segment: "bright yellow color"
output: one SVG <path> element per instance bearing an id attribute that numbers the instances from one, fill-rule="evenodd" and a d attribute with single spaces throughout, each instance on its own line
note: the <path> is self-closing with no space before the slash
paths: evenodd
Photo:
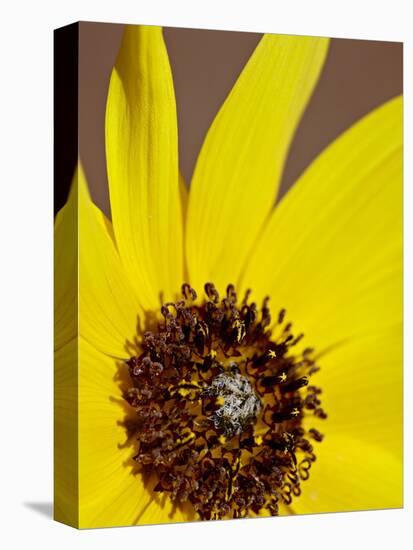
<path id="1" fill-rule="evenodd" d="M 78 284 L 77 277 L 78 245 L 77 174 L 75 174 L 68 201 L 57 215 L 55 223 L 54 246 L 55 251 L 54 262 L 54 430 L 54 508 L 54 518 L 58 521 L 78 527 L 78 500 L 79 495 L 78 472 L 78 359 L 77 345 L 78 329 L 77 323 L 78 315 Z"/>
<path id="2" fill-rule="evenodd" d="M 122 263 L 144 308 L 155 308 L 159 302 L 159 292 L 163 291 L 164 300 L 172 300 L 183 281 L 182 225 L 179 183 L 177 122 L 173 81 L 161 28 L 153 27 L 129 27 L 125 31 L 122 46 L 111 77 L 106 111 L 106 152 L 113 226 Z"/>
<path id="3" fill-rule="evenodd" d="M 317 455 L 317 461 L 312 468 L 310 478 L 302 484 L 302 495 L 292 503 L 291 508 L 298 514 L 382 509 L 389 508 L 400 508 L 402 504 L 402 471 L 401 462 L 390 453 L 383 444 L 375 446 L 355 437 L 332 434 L 325 438 Z"/>
<path id="4" fill-rule="evenodd" d="M 188 209 L 186 241 L 187 261 L 189 275 L 194 288 L 201 288 L 206 281 L 212 281 L 221 292 L 229 282 L 236 283 L 241 269 L 256 238 L 274 204 L 285 159 L 295 130 L 316 83 L 327 54 L 328 39 L 279 35 L 264 35 L 212 124 L 200 152 L 191 184 Z"/>
<path id="5" fill-rule="evenodd" d="M 132 286 L 122 267 L 119 255 L 114 242 L 110 223 L 91 201 L 89 197 L 82 170 L 79 170 L 79 233 L 80 237 L 79 246 L 79 319 L 80 333 L 86 335 L 86 339 L 93 343 L 98 349 L 114 357 L 125 357 L 127 353 L 125 346 L 126 340 L 133 342 L 136 332 L 138 316 L 142 317 L 142 310 Z"/>
<path id="6" fill-rule="evenodd" d="M 296 321 L 298 330 L 306 333 L 305 346 L 309 340 L 320 351 L 343 340 L 388 327 L 400 321 L 402 301 L 401 266 L 402 236 L 402 99 L 396 98 L 364 118 L 328 147 L 309 167 L 274 211 L 261 237 L 256 244 L 246 269 L 242 287 L 252 287 L 254 296 L 259 302 L 266 295 L 286 308 L 288 317 Z M 380 301 L 380 313 L 376 315 L 369 314 Z"/>
<path id="7" fill-rule="evenodd" d="M 121 397 L 121 391 L 125 386 L 125 379 L 121 376 L 125 366 L 98 351 L 81 337 L 79 341 L 79 364 L 86 366 L 79 371 L 79 403 L 80 407 L 79 430 L 80 484 L 79 497 L 79 527 L 95 527 L 125 525 L 136 523 L 160 523 L 165 516 L 168 521 L 185 521 L 186 517 L 181 510 L 174 510 L 171 502 L 162 495 L 151 493 L 154 480 L 149 480 L 144 484 L 140 475 L 133 474 L 133 442 L 128 442 L 127 435 L 122 423 L 133 411 Z"/>
<path id="8" fill-rule="evenodd" d="M 75 527 L 79 527 L 79 458 L 78 451 L 79 447 L 78 434 L 78 359 L 77 338 L 75 338 L 62 347 L 56 350 L 54 356 L 55 365 L 54 370 L 54 473 L 54 518 L 58 521 Z"/>
<path id="9" fill-rule="evenodd" d="M 168 498 L 151 492 L 154 480 L 145 481 L 132 470 L 133 447 L 122 424 L 130 411 L 122 396 L 122 360 L 130 356 L 126 340 L 133 349 L 137 315 L 142 323 L 146 312 L 159 310 L 160 301 L 177 295 L 185 279 L 200 293 L 208 279 L 222 286 L 232 281 L 239 288 L 251 287 L 257 299 L 270 294 L 273 313 L 284 306 L 297 331 L 305 331 L 304 345 L 315 345 L 322 368 L 313 381 L 324 389 L 323 404 L 330 415 L 326 421 L 310 422 L 327 435 L 316 450 L 317 460 L 299 498 L 281 513 L 303 513 L 395 507 L 402 506 L 402 345 L 401 338 L 402 304 L 401 270 L 402 258 L 401 201 L 402 183 L 402 99 L 391 100 L 350 128 L 314 161 L 276 208 L 272 208 L 289 144 L 320 73 L 327 51 L 328 40 L 305 37 L 264 36 L 214 121 L 203 146 L 188 194 L 179 175 L 175 104 L 170 69 L 161 29 L 154 27 L 128 27 L 111 79 L 106 122 L 107 156 L 113 226 L 90 200 L 83 174 L 79 170 L 79 339 L 74 335 L 79 355 L 79 526 L 88 527 L 194 520 L 192 510 L 174 510 Z M 57 423 L 68 408 L 76 409 L 76 402 L 63 397 L 64 384 L 76 386 L 57 352 Z M 72 292 L 58 291 L 57 343 L 64 356 L 73 330 L 65 324 L 64 297 L 72 301 Z M 61 212 L 56 223 L 56 242 L 59 247 L 71 239 L 65 227 L 70 217 Z M 73 501 L 72 487 L 59 483 L 61 502 Z M 73 424 L 61 427 L 61 436 L 73 431 Z"/>
<path id="10" fill-rule="evenodd" d="M 64 207 L 57 213 L 54 229 L 54 349 L 59 349 L 76 337 L 77 331 L 78 292 L 77 281 L 78 237 L 77 186 L 77 173 L 74 178 L 68 200 Z"/>
<path id="11" fill-rule="evenodd" d="M 328 437 L 338 433 L 378 447 L 384 444 L 386 450 L 402 461 L 402 356 L 401 327 L 396 324 L 393 327 L 355 338 L 320 359 L 321 369 L 317 376 L 317 385 L 323 388 L 323 406 L 329 413 L 328 421 L 320 423 L 320 428 Z"/>

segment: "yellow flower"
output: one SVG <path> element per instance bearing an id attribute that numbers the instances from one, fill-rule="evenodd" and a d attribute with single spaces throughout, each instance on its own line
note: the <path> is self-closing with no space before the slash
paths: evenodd
<path id="1" fill-rule="evenodd" d="M 187 282 L 200 294 L 206 282 L 213 282 L 221 296 L 230 282 L 242 297 L 249 288 L 257 305 L 269 296 L 276 311 L 286 308 L 288 320 L 306 334 L 294 357 L 302 358 L 305 346 L 314 346 L 321 370 L 313 377 L 322 394 L 327 420 L 305 415 L 302 426 L 318 428 L 326 437 L 315 445 L 317 460 L 290 507 L 280 498 L 279 513 L 308 513 L 400 507 L 402 503 L 402 227 L 402 99 L 397 97 L 375 110 L 345 132 L 316 159 L 277 206 L 273 208 L 286 155 L 295 130 L 315 86 L 327 54 L 328 40 L 323 38 L 264 35 L 211 126 L 200 153 L 188 193 L 179 176 L 177 123 L 172 75 L 160 27 L 128 27 L 111 77 L 106 116 L 106 150 L 112 218 L 109 222 L 90 199 L 82 170 L 78 169 L 67 205 L 58 213 L 55 226 L 56 312 L 55 438 L 56 450 L 56 518 L 81 527 L 95 527 L 180 521 L 197 518 L 193 505 L 174 505 L 166 492 L 153 492 L 156 476 L 144 477 L 138 472 L 133 457 L 139 452 L 135 436 L 126 428 L 136 417 L 136 408 L 124 396 L 132 386 L 125 364 L 134 365 L 143 348 L 142 330 L 149 330 L 151 316 L 159 314 L 161 303 L 179 301 L 182 283 Z M 262 406 L 242 374 L 223 375 L 210 385 L 208 397 L 224 408 L 229 386 L 256 405 L 253 414 L 234 418 L 243 429 Z M 265 339 L 266 361 L 283 366 L 289 359 L 273 337 Z M 234 308 L 232 345 L 241 345 L 245 338 L 245 323 Z M 232 416 L 218 440 L 226 446 L 237 429 Z M 209 361 L 222 361 L 224 347 L 210 350 Z M 302 409 L 292 408 L 287 420 L 295 427 Z M 265 431 L 256 431 L 254 441 L 259 447 L 266 439 Z M 277 385 L 286 383 L 288 372 L 278 371 Z M 196 390 L 182 387 L 183 403 Z M 292 435 L 283 431 L 287 456 Z M 202 299 L 191 313 L 202 314 Z M 190 430 L 183 444 L 195 436 Z"/>

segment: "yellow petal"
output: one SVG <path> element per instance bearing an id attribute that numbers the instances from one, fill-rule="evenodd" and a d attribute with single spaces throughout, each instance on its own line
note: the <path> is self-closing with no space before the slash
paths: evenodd
<path id="1" fill-rule="evenodd" d="M 54 227 L 54 344 L 56 350 L 63 346 L 76 337 L 77 333 L 77 316 L 78 298 L 77 267 L 78 257 L 77 242 L 78 238 L 77 223 L 78 219 L 77 210 L 77 174 L 75 174 L 67 203 L 57 214 Z"/>
<path id="2" fill-rule="evenodd" d="M 321 357 L 319 363 L 322 368 L 312 381 L 322 389 L 322 405 L 328 414 L 327 420 L 320 421 L 315 426 L 328 437 L 332 436 L 345 435 L 375 446 L 401 460 L 403 449 L 403 396 L 401 327 L 397 326 L 375 334 L 357 338 Z M 313 417 L 309 417 L 306 423 L 309 428 L 314 424 Z M 323 443 L 319 448 L 323 454 Z"/>
<path id="3" fill-rule="evenodd" d="M 120 256 L 136 291 L 143 293 L 143 307 L 152 309 L 158 306 L 161 291 L 167 301 L 178 292 L 183 281 L 182 222 L 179 183 L 176 108 L 171 70 L 161 28 L 156 27 L 130 26 L 125 29 L 122 45 L 110 81 L 106 115 L 106 149 L 111 207 L 114 231 Z"/>
<path id="4" fill-rule="evenodd" d="M 126 417 L 133 417 L 133 411 L 121 396 L 128 376 L 124 364 L 97 351 L 84 340 L 80 338 L 79 355 L 79 496 L 80 500 L 79 523 L 81 528 L 129 525 L 140 523 L 156 523 L 182 521 L 189 518 L 180 510 L 174 510 L 169 500 L 151 492 L 151 482 L 144 483 L 141 475 L 135 472 L 133 460 L 135 442 L 131 436 L 129 440 L 124 424 Z"/>
<path id="5" fill-rule="evenodd" d="M 305 333 L 304 343 L 321 351 L 353 339 L 375 334 L 393 326 L 401 326 L 402 311 L 402 99 L 396 98 L 371 113 L 346 132 L 321 154 L 307 170 L 276 209 L 250 259 L 243 282 L 244 287 L 253 287 L 254 295 L 259 301 L 267 294 L 271 297 L 273 309 L 286 307 L 289 320 L 294 321 L 297 331 Z M 386 355 L 386 341 L 382 342 L 382 353 Z"/>
<path id="6" fill-rule="evenodd" d="M 109 355 L 120 357 L 127 357 L 131 355 L 127 342 L 134 346 L 134 341 L 137 333 L 138 321 L 142 323 L 144 318 L 140 304 L 132 287 L 124 271 L 117 251 L 111 236 L 110 223 L 92 202 L 88 194 L 87 187 L 82 170 L 79 170 L 79 293 L 80 297 L 79 320 L 79 330 L 81 335 L 96 347 Z"/>
<path id="7" fill-rule="evenodd" d="M 328 40 L 321 38 L 274 35 L 264 35 L 215 119 L 207 135 L 199 156 L 191 185 L 186 238 L 187 259 L 191 282 L 198 291 L 206 281 L 213 281 L 220 289 L 230 282 L 237 283 L 241 268 L 260 229 L 273 206 L 287 152 L 297 125 L 317 81 L 327 53 Z"/>
<path id="8" fill-rule="evenodd" d="M 55 351 L 54 360 L 54 518 L 58 521 L 77 527 L 78 523 L 78 498 L 79 494 L 78 483 L 78 368 L 78 352 L 77 339 L 73 339 Z"/>
<path id="9" fill-rule="evenodd" d="M 403 507 L 403 497 L 402 462 L 382 448 L 351 437 L 337 435 L 327 437 L 317 447 L 317 459 L 310 471 L 310 478 L 302 483 L 302 492 L 301 496 L 293 500 L 291 507 L 294 512 L 300 514 L 397 508 Z"/>
<path id="10" fill-rule="evenodd" d="M 181 173 L 179 175 L 179 185 L 181 205 L 182 218 L 183 236 L 185 232 L 186 217 L 187 213 L 187 209 L 189 197 L 189 193 L 186 182 L 185 181 Z"/>

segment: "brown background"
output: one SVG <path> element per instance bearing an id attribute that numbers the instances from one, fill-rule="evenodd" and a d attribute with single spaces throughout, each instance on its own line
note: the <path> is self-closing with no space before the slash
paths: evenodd
<path id="1" fill-rule="evenodd" d="M 342 131 L 377 105 L 402 92 L 402 44 L 396 43 L 361 40 L 333 39 L 320 80 L 297 131 L 290 150 L 282 181 L 281 194 L 286 191 L 315 156 Z M 173 73 L 177 102 L 180 166 L 186 182 L 190 182 L 196 159 L 204 137 L 215 115 L 260 38 L 260 34 L 223 31 L 165 28 L 164 33 Z M 120 44 L 123 26 L 115 24 L 81 23 L 79 29 L 79 150 L 94 201 L 106 214 L 110 215 L 104 145 L 104 114 L 109 78 Z"/>

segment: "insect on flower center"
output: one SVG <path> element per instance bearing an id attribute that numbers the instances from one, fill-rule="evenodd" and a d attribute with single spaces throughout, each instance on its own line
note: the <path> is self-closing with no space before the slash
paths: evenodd
<path id="1" fill-rule="evenodd" d="M 228 285 L 226 295 L 221 299 L 213 283 L 206 283 L 204 299 L 198 299 L 196 292 L 187 283 L 182 286 L 182 300 L 163 304 L 159 322 L 148 327 L 141 340 L 141 353 L 127 360 L 131 384 L 124 398 L 137 411 L 134 427 L 136 445 L 135 462 L 141 471 L 157 479 L 155 490 L 166 494 L 178 505 L 189 502 L 202 519 L 218 519 L 228 517 L 244 517 L 265 510 L 272 515 L 278 515 L 280 504 L 290 504 L 301 492 L 301 482 L 308 478 L 310 469 L 315 459 L 313 443 L 322 441 L 322 434 L 308 425 L 311 417 L 326 418 L 320 399 L 321 389 L 308 383 L 318 369 L 313 349 L 298 347 L 303 335 L 293 336 L 291 323 L 285 320 L 286 312 L 282 309 L 274 321 L 270 316 L 269 298 L 265 298 L 260 309 L 251 299 L 249 290 L 240 303 L 233 285 Z"/>

